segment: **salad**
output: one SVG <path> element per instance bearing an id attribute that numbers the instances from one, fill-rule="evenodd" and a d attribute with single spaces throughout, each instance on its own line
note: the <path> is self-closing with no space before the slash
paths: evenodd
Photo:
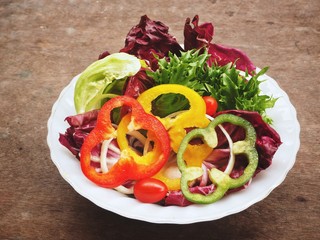
<path id="1" fill-rule="evenodd" d="M 260 78 L 268 68 L 258 71 L 246 54 L 239 50 L 212 43 L 214 28 L 211 23 L 199 24 L 199 16 L 186 20 L 184 30 L 184 43 L 183 47 L 169 32 L 169 28 L 161 22 L 151 20 L 146 15 L 141 17 L 140 22 L 129 31 L 125 41 L 125 46 L 116 53 L 102 52 L 97 60 L 87 67 L 78 78 L 74 91 L 74 104 L 77 114 L 65 117 L 69 125 L 65 132 L 60 134 L 59 140 L 79 161 L 82 172 L 89 180 L 102 187 L 113 189 L 143 202 L 160 204 L 166 206 L 170 205 L 187 206 L 191 204 L 209 204 L 221 200 L 225 195 L 247 188 L 256 175 L 270 166 L 274 155 L 281 144 L 280 136 L 272 127 L 272 120 L 267 114 L 266 109 L 273 107 L 277 99 L 262 93 L 259 88 Z"/>

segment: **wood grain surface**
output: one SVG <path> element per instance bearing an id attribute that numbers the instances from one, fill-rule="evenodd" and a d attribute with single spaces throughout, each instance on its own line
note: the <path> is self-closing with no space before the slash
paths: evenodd
<path id="1" fill-rule="evenodd" d="M 319 117 L 320 7 L 320 0 L 260 0 L 256 1 L 188 0 L 136 1 L 118 0 L 98 1 L 80 0 L 58 1 L 40 0 L 18 1 L 0 0 L 0 193 L 0 239 L 16 240 L 35 239 L 229 239 L 320 239 L 319 229 L 320 205 L 319 163 L 320 159 L 319 142 Z M 92 62 L 104 51 L 116 52 L 124 46 L 124 38 L 132 26 L 136 25 L 144 13 L 154 20 L 161 21 L 170 27 L 170 33 L 176 36 L 178 40 L 183 41 L 183 26 L 186 18 L 199 14 L 201 22 L 212 22 L 215 26 L 215 42 L 239 48 L 247 53 L 258 67 L 270 66 L 269 73 L 287 93 L 296 109 L 301 127 L 301 146 L 294 166 L 283 183 L 264 200 L 239 213 L 214 221 L 183 225 L 149 223 L 126 218 L 100 208 L 78 194 L 60 175 L 52 161 L 46 141 L 47 123 L 53 103 L 70 80 Z"/>

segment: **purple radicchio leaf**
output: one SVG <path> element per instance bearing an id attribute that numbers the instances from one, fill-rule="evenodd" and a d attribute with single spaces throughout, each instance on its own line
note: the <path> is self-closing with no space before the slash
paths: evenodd
<path id="1" fill-rule="evenodd" d="M 241 117 L 245 119 L 251 123 L 255 129 L 257 137 L 256 142 L 256 148 L 258 152 L 259 156 L 259 160 L 258 167 L 256 173 L 267 168 L 272 164 L 272 160 L 274 155 L 279 147 L 282 143 L 279 134 L 267 123 L 263 120 L 261 115 L 257 112 L 241 110 L 228 110 L 222 111 L 217 113 L 214 117 L 215 117 L 221 114 L 227 113 L 236 115 Z M 235 142 L 244 138 L 244 131 L 242 128 L 233 126 L 228 126 L 229 124 L 222 125 L 225 127 L 230 135 Z M 223 148 L 224 143 L 220 143 L 220 147 Z M 232 129 L 232 132 L 229 130 Z"/>
<path id="2" fill-rule="evenodd" d="M 169 27 L 159 21 L 154 21 L 150 19 L 145 15 L 141 17 L 139 24 L 133 27 L 126 36 L 125 45 L 126 46 L 119 51 L 132 54 L 141 59 L 144 59 L 148 61 L 152 69 L 155 70 L 158 68 L 158 61 L 154 55 L 156 55 L 160 58 L 167 56 L 169 52 L 179 55 L 183 49 L 177 41 L 175 37 L 169 34 Z"/>
<path id="3" fill-rule="evenodd" d="M 172 191 L 169 191 L 164 204 L 167 206 L 172 205 L 183 206 L 187 206 L 193 204 L 193 203 L 187 200 L 184 196 L 180 190 L 176 190 Z M 193 187 L 190 188 L 190 192 L 195 193 L 204 194 L 202 195 L 207 195 L 215 191 L 215 187 L 212 183 L 211 185 L 201 187 L 197 186 Z"/>
<path id="4" fill-rule="evenodd" d="M 208 53 L 211 55 L 208 61 L 208 65 L 216 64 L 220 66 L 223 66 L 231 62 L 235 64 L 237 69 L 244 71 L 248 71 L 249 74 L 254 74 L 256 68 L 247 55 L 239 49 L 223 46 L 215 43 L 211 43 L 214 33 L 214 27 L 212 23 L 204 23 L 199 26 L 199 18 L 197 14 L 191 22 L 188 17 L 185 23 L 184 32 L 184 36 L 185 38 L 184 43 L 184 47 L 186 51 L 196 48 L 197 49 L 204 47 L 208 49 Z M 192 22 L 193 28 L 191 25 Z"/>
<path id="5" fill-rule="evenodd" d="M 79 114 L 73 116 L 69 116 L 65 119 L 68 123 L 71 126 L 66 129 L 66 130 L 64 134 L 60 133 L 59 140 L 60 143 L 64 146 L 74 155 L 79 159 L 79 152 L 84 140 L 86 137 L 96 125 L 96 121 L 98 113 L 98 110 L 94 110 L 85 113 Z"/>

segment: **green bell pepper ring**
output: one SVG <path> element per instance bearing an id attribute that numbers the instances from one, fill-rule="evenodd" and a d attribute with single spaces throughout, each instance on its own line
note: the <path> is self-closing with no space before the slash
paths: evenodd
<path id="1" fill-rule="evenodd" d="M 177 161 L 178 167 L 181 173 L 181 190 L 186 199 L 194 203 L 207 204 L 215 202 L 222 198 L 228 190 L 240 187 L 247 183 L 251 179 L 255 172 L 258 164 L 258 154 L 255 147 L 256 137 L 256 133 L 254 127 L 246 120 L 240 117 L 230 114 L 222 114 L 217 117 L 205 128 L 198 128 L 191 131 L 185 136 L 180 145 L 177 155 Z M 241 154 L 246 156 L 248 160 L 248 164 L 244 170 L 243 174 L 239 177 L 235 179 L 231 178 L 228 174 L 218 169 L 214 168 L 209 171 L 209 177 L 216 188 L 211 194 L 205 195 L 190 192 L 188 183 L 203 175 L 203 171 L 201 167 L 188 166 L 186 162 L 183 158 L 183 155 L 190 141 L 195 138 L 200 138 L 211 147 L 215 148 L 218 143 L 217 136 L 215 128 L 225 122 L 227 122 L 244 128 L 246 136 L 244 140 L 233 143 L 232 150 L 233 154 L 237 155 Z"/>

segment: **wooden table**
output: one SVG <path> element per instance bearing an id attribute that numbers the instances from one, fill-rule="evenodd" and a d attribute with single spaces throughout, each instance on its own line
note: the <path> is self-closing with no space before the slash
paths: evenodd
<path id="1" fill-rule="evenodd" d="M 320 2 L 316 0 L 278 1 L 222 1 L 214 0 L 148 1 L 144 0 L 136 1 L 113 0 L 105 1 L 33 1 L 4 1 L 0 2 L 0 70 L 1 74 L 0 91 L 0 239 L 208 239 L 319 239 L 320 216 L 319 159 L 319 118 Z M 239 213 L 214 221 L 183 225 L 165 224 L 155 224 L 126 218 L 100 208 L 78 194 L 61 176 L 51 160 L 46 141 L 47 123 L 52 107 L 60 92 L 70 80 L 92 62 L 104 51 L 117 52 L 124 44 L 124 38 L 131 27 L 137 24 L 144 13 L 154 20 L 159 20 L 170 27 L 170 33 L 176 36 L 178 40 L 183 41 L 183 26 L 186 18 L 199 14 L 201 22 L 213 22 L 215 26 L 215 42 L 239 48 L 246 52 L 258 67 L 271 66 L 267 74 L 276 79 L 289 96 L 298 113 L 298 118 L 301 125 L 301 146 L 294 166 L 283 183 L 264 200 Z"/>

